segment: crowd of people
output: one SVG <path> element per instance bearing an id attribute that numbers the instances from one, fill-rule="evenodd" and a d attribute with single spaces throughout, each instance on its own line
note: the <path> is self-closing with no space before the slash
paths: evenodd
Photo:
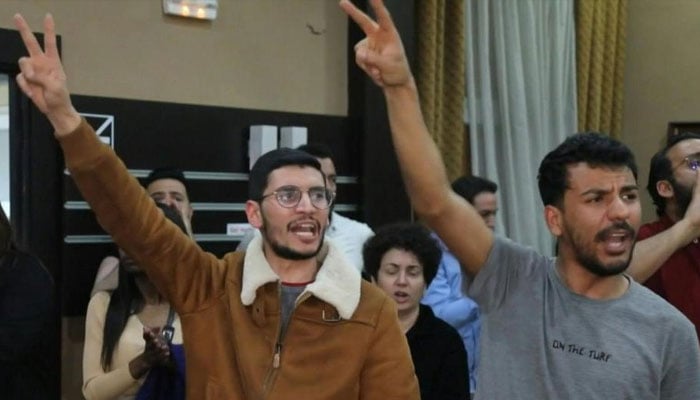
<path id="1" fill-rule="evenodd" d="M 184 175 L 175 169 L 156 169 L 143 188 L 73 107 L 56 45 L 53 18 L 46 16 L 43 49 L 21 16 L 14 17 L 29 55 L 19 60 L 18 85 L 50 122 L 76 185 L 120 250 L 120 257 L 103 263 L 87 313 L 83 393 L 90 399 L 220 398 L 233 399 L 470 399 L 700 399 L 700 277 L 698 241 L 700 234 L 700 135 L 680 135 L 652 158 L 648 187 L 660 219 L 642 227 L 636 160 L 627 145 L 597 132 L 572 135 L 545 156 L 538 169 L 538 184 L 547 227 L 556 240 L 556 257 L 540 254 L 493 232 L 498 208 L 496 183 L 480 177 L 464 177 L 450 183 L 439 153 L 422 119 L 416 85 L 391 16 L 380 0 L 371 1 L 374 19 L 345 0 L 340 6 L 367 36 L 355 46 L 356 63 L 384 92 L 394 146 L 406 188 L 420 223 L 406 221 L 372 229 L 335 212 L 336 184 L 332 155 L 320 144 L 274 150 L 261 156 L 251 168 L 245 214 L 255 231 L 237 250 L 219 258 L 202 250 L 192 239 L 192 211 Z M 0 218 L 0 288 L 5 288 L 19 259 L 50 289 L 50 278 L 38 261 L 13 249 L 8 222 Z M 33 297 L 31 323 L 19 327 L 10 320 L 0 320 L 0 332 L 20 327 L 27 342 L 40 333 L 51 307 Z M 0 366 L 0 382 L 15 379 L 20 391 L 25 378 L 19 367 L 29 367 L 36 353 L 13 347 L 18 356 Z M 6 336 L 0 335 L 4 357 Z"/>

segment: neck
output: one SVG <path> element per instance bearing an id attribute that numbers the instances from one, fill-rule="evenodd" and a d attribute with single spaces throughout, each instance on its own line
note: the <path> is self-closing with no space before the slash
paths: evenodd
<path id="1" fill-rule="evenodd" d="M 165 301 L 156 288 L 151 282 L 145 274 L 140 274 L 135 277 L 135 282 L 144 299 L 144 304 L 159 304 L 165 302 Z"/>
<path id="2" fill-rule="evenodd" d="M 282 282 L 289 283 L 304 283 L 314 281 L 321 264 L 320 259 L 317 257 L 301 260 L 292 260 L 279 257 L 271 250 L 266 248 L 264 251 L 265 257 L 272 270 L 275 272 Z"/>
<path id="3" fill-rule="evenodd" d="M 665 214 L 674 224 L 683 218 L 683 216 L 680 211 L 675 202 L 667 202 L 665 210 Z"/>
<path id="4" fill-rule="evenodd" d="M 607 276 L 600 276 L 592 273 L 581 265 L 573 261 L 566 261 L 560 256 L 557 260 L 556 270 L 563 284 L 573 292 L 584 297 L 595 300 L 607 300 L 621 297 L 627 290 L 630 284 L 629 279 L 622 274 Z"/>
<path id="5" fill-rule="evenodd" d="M 411 309 L 398 312 L 399 322 L 402 330 L 405 335 L 415 324 L 419 315 L 420 308 L 421 307 L 417 306 Z"/>

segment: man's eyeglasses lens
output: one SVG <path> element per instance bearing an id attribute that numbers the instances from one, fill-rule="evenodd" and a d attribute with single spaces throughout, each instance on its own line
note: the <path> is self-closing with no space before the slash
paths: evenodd
<path id="1" fill-rule="evenodd" d="M 302 189 L 292 186 L 280 188 L 269 194 L 262 196 L 261 200 L 270 196 L 275 196 L 276 200 L 282 207 L 289 208 L 295 207 L 300 203 L 303 193 Z M 332 203 L 333 197 L 330 191 L 323 187 L 314 187 L 305 192 L 308 193 L 311 204 L 318 209 L 328 209 Z"/>

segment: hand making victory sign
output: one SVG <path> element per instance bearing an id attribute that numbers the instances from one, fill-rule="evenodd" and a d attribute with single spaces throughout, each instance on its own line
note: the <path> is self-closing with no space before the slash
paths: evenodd
<path id="1" fill-rule="evenodd" d="M 370 76 L 377 85 L 383 88 L 407 84 L 413 80 L 400 37 L 388 11 L 381 0 L 371 0 L 371 5 L 377 17 L 376 22 L 356 7 L 348 0 L 342 0 L 339 5 L 365 33 L 366 38 L 356 44 L 355 48 L 357 64 Z"/>
<path id="2" fill-rule="evenodd" d="M 27 49 L 29 56 L 20 58 L 19 62 L 20 72 L 16 78 L 19 87 L 33 102 L 39 110 L 47 116 L 56 131 L 57 138 L 72 131 L 80 124 L 80 117 L 72 105 L 66 82 L 66 78 L 57 49 L 54 20 L 51 15 L 47 15 L 44 20 L 44 51 L 42 49 L 27 23 L 20 14 L 16 14 L 14 18 L 15 24 Z"/>

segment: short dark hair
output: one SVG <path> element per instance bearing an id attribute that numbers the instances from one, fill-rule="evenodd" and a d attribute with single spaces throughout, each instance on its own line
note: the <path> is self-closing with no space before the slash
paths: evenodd
<path id="1" fill-rule="evenodd" d="M 305 152 L 317 158 L 325 159 L 326 158 L 333 159 L 333 154 L 329 146 L 323 143 L 318 142 L 308 143 L 300 146 L 295 149 Z"/>
<path id="2" fill-rule="evenodd" d="M 539 168 L 538 179 L 539 192 L 544 205 L 552 205 L 561 207 L 565 191 L 569 188 L 568 175 L 568 167 L 573 164 L 583 162 L 592 168 L 628 167 L 637 181 L 637 167 L 634 156 L 628 147 L 619 141 L 601 133 L 594 132 L 576 133 L 569 137 L 556 148 L 547 154 L 542 161 Z"/>
<path id="3" fill-rule="evenodd" d="M 376 230 L 375 235 L 367 240 L 363 247 L 363 259 L 365 271 L 376 280 L 380 266 L 382 257 L 392 249 L 399 249 L 413 253 L 421 264 L 423 268 L 423 277 L 428 287 L 436 275 L 442 254 L 439 244 L 428 229 L 421 225 L 413 223 L 394 223 L 382 227 Z"/>
<path id="4" fill-rule="evenodd" d="M 668 180 L 675 183 L 672 172 L 673 172 L 671 162 L 668 158 L 668 151 L 674 146 L 680 142 L 691 139 L 700 139 L 700 134 L 692 132 L 684 132 L 669 138 L 664 148 L 655 153 L 651 159 L 650 164 L 649 176 L 647 186 L 647 190 L 650 195 L 655 206 L 657 215 L 661 216 L 665 213 L 666 203 L 666 199 L 659 194 L 656 188 L 657 181 Z"/>
<path id="5" fill-rule="evenodd" d="M 307 166 L 318 170 L 322 176 L 325 186 L 325 176 L 322 171 L 319 161 L 313 156 L 306 152 L 301 150 L 286 148 L 280 148 L 268 152 L 264 154 L 256 161 L 251 170 L 249 176 L 249 199 L 259 201 L 268 183 L 269 174 L 273 171 L 282 167 L 289 166 Z"/>
<path id="6" fill-rule="evenodd" d="M 452 190 L 462 197 L 470 203 L 473 203 L 475 196 L 483 192 L 496 193 L 498 189 L 498 187 L 496 183 L 490 180 L 480 177 L 471 175 L 473 176 L 463 176 L 458 178 L 452 182 Z"/>
<path id="7" fill-rule="evenodd" d="M 170 166 L 165 166 L 156 168 L 149 173 L 144 182 L 144 187 L 148 187 L 152 182 L 163 179 L 172 179 L 180 181 L 185 187 L 185 188 L 189 197 L 189 187 L 188 182 L 182 170 L 178 168 Z"/>

